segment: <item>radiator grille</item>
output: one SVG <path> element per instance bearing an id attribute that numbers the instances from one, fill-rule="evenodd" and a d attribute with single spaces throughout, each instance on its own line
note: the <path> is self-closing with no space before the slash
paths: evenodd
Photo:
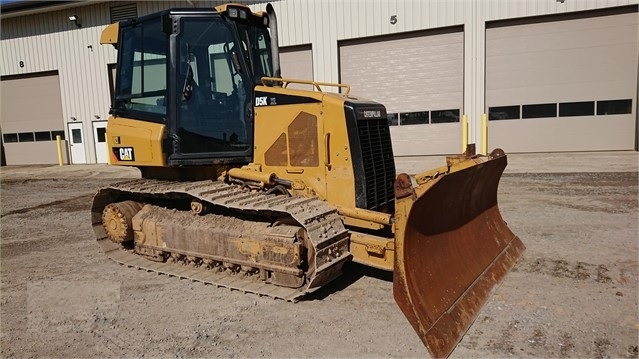
<path id="1" fill-rule="evenodd" d="M 394 191 L 395 169 L 390 132 L 387 119 L 383 118 L 381 119 L 361 119 L 357 121 L 365 178 L 365 186 L 366 208 L 372 210 L 393 210 L 394 198 Z"/>

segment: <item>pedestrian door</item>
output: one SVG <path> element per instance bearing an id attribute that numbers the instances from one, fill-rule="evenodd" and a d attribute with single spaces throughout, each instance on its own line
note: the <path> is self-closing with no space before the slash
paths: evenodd
<path id="1" fill-rule="evenodd" d="M 94 140 L 95 146 L 96 155 L 96 159 L 97 163 L 108 163 L 108 153 L 106 139 L 106 131 L 107 121 L 97 121 L 92 123 Z"/>
<path id="2" fill-rule="evenodd" d="M 83 133 L 82 123 L 68 123 L 69 136 L 69 140 L 71 156 L 71 164 L 86 164 L 86 150 L 85 152 Z"/>

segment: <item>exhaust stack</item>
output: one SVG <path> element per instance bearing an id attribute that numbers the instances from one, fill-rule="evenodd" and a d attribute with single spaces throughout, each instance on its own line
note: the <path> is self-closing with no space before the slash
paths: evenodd
<path id="1" fill-rule="evenodd" d="M 268 16 L 269 26 L 271 30 L 271 50 L 273 58 L 273 70 L 274 72 L 273 77 L 281 78 L 281 74 L 279 52 L 278 37 L 277 18 L 273 6 L 269 3 L 266 7 L 266 11 Z"/>

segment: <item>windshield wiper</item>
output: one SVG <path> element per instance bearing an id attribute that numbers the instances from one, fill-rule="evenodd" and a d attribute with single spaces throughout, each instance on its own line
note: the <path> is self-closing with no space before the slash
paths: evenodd
<path id="1" fill-rule="evenodd" d="M 194 82 L 192 66 L 191 68 L 192 57 L 189 43 L 186 43 L 187 57 L 187 66 L 188 64 L 187 72 L 183 87 L 182 96 L 182 102 L 186 102 L 191 98 L 193 91 L 193 80 Z"/>

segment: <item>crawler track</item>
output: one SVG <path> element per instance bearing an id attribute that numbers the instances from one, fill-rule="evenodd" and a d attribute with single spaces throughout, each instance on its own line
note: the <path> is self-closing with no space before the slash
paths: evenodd
<path id="1" fill-rule="evenodd" d="M 237 186 L 229 185 L 219 181 L 173 182 L 150 180 L 135 180 L 117 184 L 101 189 L 94 198 L 92 208 L 92 222 L 96 238 L 102 249 L 109 258 L 123 265 L 161 274 L 188 279 L 240 291 L 282 299 L 289 301 L 295 301 L 304 294 L 312 292 L 340 275 L 343 263 L 351 257 L 348 251 L 348 234 L 336 209 L 315 198 L 308 198 L 267 195 L 262 192 L 252 192 Z M 127 199 L 145 203 L 161 201 L 166 202 L 197 199 L 209 206 L 217 206 L 238 214 L 244 214 L 266 218 L 290 218 L 306 231 L 306 235 L 313 247 L 313 257 L 307 260 L 313 266 L 307 271 L 305 284 L 300 288 L 289 288 L 275 285 L 237 273 L 208 269 L 204 266 L 195 266 L 182 263 L 157 262 L 145 258 L 109 240 L 102 225 L 101 215 L 105 205 Z"/>

